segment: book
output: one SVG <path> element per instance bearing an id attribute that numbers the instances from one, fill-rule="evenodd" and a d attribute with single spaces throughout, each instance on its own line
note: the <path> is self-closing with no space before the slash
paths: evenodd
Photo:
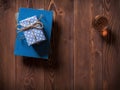
<path id="1" fill-rule="evenodd" d="M 16 32 L 16 39 L 14 49 L 14 55 L 19 56 L 31 57 L 36 58 L 48 59 L 50 51 L 50 42 L 52 29 L 53 13 L 52 11 L 44 10 L 40 10 L 29 8 L 19 8 L 18 16 L 17 19 L 17 23 L 21 22 L 20 21 L 33 16 L 37 16 L 38 19 L 42 14 L 42 18 L 40 19 L 43 24 L 44 28 L 44 32 L 46 36 L 46 40 L 45 41 L 38 44 L 33 44 L 35 45 L 28 46 L 27 42 L 24 36 L 24 33 L 22 32 L 17 33 L 17 29 Z M 21 26 L 17 26 L 18 28 Z"/>

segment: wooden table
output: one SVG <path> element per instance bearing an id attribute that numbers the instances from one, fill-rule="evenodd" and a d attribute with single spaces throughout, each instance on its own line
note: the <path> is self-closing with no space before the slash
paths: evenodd
<path id="1" fill-rule="evenodd" d="M 118 0 L 50 0 L 0 0 L 0 90 L 120 90 L 120 1 Z M 19 7 L 30 7 L 38 9 L 41 8 L 54 10 L 54 19 L 52 36 L 51 41 L 51 50 L 50 57 L 48 61 L 42 59 L 38 59 L 16 56 L 15 57 L 13 53 L 14 49 L 14 46 L 16 34 L 16 27 L 15 14 L 18 10 Z M 97 15 L 103 15 L 107 17 L 111 27 L 112 34 L 109 39 L 109 43 L 104 40 L 100 37 L 98 32 L 92 27 L 92 19 Z"/>

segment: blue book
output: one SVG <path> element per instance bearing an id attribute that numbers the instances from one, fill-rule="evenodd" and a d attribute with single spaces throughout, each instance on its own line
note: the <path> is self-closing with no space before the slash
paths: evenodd
<path id="1" fill-rule="evenodd" d="M 41 14 L 42 16 L 43 17 L 39 20 L 43 23 L 44 27 L 44 32 L 46 36 L 46 41 L 42 42 L 38 44 L 36 44 L 29 46 L 28 45 L 25 38 L 24 37 L 24 33 L 22 32 L 17 33 L 17 30 L 16 31 L 17 34 L 16 37 L 14 52 L 15 55 L 20 56 L 24 56 L 28 57 L 39 58 L 48 59 L 49 55 L 50 47 L 50 42 L 52 27 L 53 13 L 52 11 L 42 10 L 38 10 L 30 8 L 20 8 L 18 13 L 19 13 L 17 20 L 17 23 L 22 20 L 33 16 L 37 16 L 39 18 Z"/>

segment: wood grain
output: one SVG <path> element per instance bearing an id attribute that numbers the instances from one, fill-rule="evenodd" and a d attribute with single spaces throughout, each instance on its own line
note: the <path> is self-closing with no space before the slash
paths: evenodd
<path id="1" fill-rule="evenodd" d="M 119 90 L 120 88 L 120 78 L 119 80 L 120 71 L 118 70 L 120 67 L 120 42 L 119 35 L 120 37 L 119 31 L 120 27 L 118 26 L 120 26 L 119 22 L 120 14 L 118 11 L 120 8 L 119 6 L 120 4 L 119 0 L 118 2 L 104 0 L 103 2 L 104 14 L 104 15 L 108 17 L 111 28 L 111 33 L 107 40 L 109 42 L 107 43 L 104 42 L 103 45 L 103 82 L 104 90 L 112 90 L 114 89 Z"/>
<path id="2" fill-rule="evenodd" d="M 67 0 L 64 1 L 64 4 L 61 0 L 49 0 L 45 0 L 45 5 L 46 9 L 50 6 L 51 11 L 52 10 L 53 10 L 55 14 L 54 22 L 53 25 L 53 29 L 51 45 L 52 53 L 51 51 L 50 59 L 48 63 L 48 65 L 46 65 L 47 71 L 48 69 L 47 73 L 45 70 L 45 89 L 48 90 L 73 90 L 73 64 L 72 66 L 73 60 L 73 27 L 73 13 L 72 13 L 74 9 L 73 10 L 73 5 L 74 5 L 73 1 Z M 54 3 L 51 6 L 50 5 L 51 1 Z M 72 12 L 69 12 L 70 11 Z M 64 84 L 61 84 L 62 83 Z"/>
<path id="3" fill-rule="evenodd" d="M 120 18 L 120 11 L 119 13 L 120 5 L 120 1 L 118 0 L 60 0 L 5 0 L 0 0 L 0 90 L 120 90 L 120 78 L 119 80 L 120 72 L 120 30 L 120 26 L 119 22 Z M 52 32 L 51 45 L 50 56 L 48 62 L 42 59 L 38 59 L 16 56 L 15 57 L 13 53 L 14 49 L 14 46 L 16 34 L 16 27 L 15 14 L 20 7 L 28 7 L 37 9 L 41 8 L 53 10 L 54 14 L 54 19 Z M 92 26 L 92 19 L 97 15 L 104 15 L 108 19 L 111 30 L 108 37 L 104 38 L 104 39 L 100 37 L 99 33 Z"/>
<path id="4" fill-rule="evenodd" d="M 16 60 L 16 90 L 44 90 L 44 60 L 31 58 L 23 57 L 18 57 L 17 55 Z M 44 8 L 44 0 L 39 0 L 41 1 L 35 0 L 34 1 L 33 3 L 33 0 L 17 0 L 16 5 L 17 8 L 22 7 L 27 7 L 39 9 L 40 8 Z"/>
<path id="5" fill-rule="evenodd" d="M 0 74 L 1 72 L 0 76 L 1 80 L 0 89 L 3 90 L 7 90 L 9 89 L 14 90 L 15 88 L 15 56 L 13 54 L 13 49 L 15 34 L 14 35 L 15 29 L 15 24 L 14 17 L 11 16 L 14 16 L 14 11 L 15 11 L 14 7 L 14 3 L 9 2 L 11 1 L 6 0 L 4 1 L 0 1 L 1 5 L 0 4 L 0 9 L 2 12 L 0 14 L 0 52 L 1 50 L 0 55 Z M 11 24 L 11 20 L 12 21 L 14 22 L 12 22 Z"/>
<path id="6" fill-rule="evenodd" d="M 103 44 L 102 41 L 103 43 L 102 39 L 97 31 L 97 30 L 94 29 L 92 25 L 90 33 L 90 38 L 91 48 L 90 46 L 91 50 L 91 61 L 90 59 L 91 67 L 91 71 L 90 76 L 93 78 L 91 79 L 93 82 L 93 86 L 91 85 L 92 86 L 91 89 L 92 90 L 101 90 L 103 85 L 102 81 L 103 75 L 102 69 L 103 65 L 103 63 L 102 65 L 103 61 L 102 58 L 103 60 L 102 48 Z M 91 24 L 93 19 L 94 17 L 95 19 L 95 16 L 99 15 L 103 15 L 102 5 L 102 1 L 100 0 L 92 0 L 91 3 L 91 16 L 92 14 L 91 19 Z"/>
<path id="7" fill-rule="evenodd" d="M 95 76 L 89 75 L 94 73 L 95 72 L 91 71 L 91 66 L 92 68 L 91 64 L 90 59 L 91 61 L 91 45 L 90 38 L 91 22 L 91 4 L 90 0 L 75 0 L 74 8 L 75 8 L 74 14 L 75 16 L 75 31 L 74 35 L 75 39 L 74 46 L 74 90 L 88 90 L 93 87 L 94 83 L 93 79 L 94 77 Z"/>

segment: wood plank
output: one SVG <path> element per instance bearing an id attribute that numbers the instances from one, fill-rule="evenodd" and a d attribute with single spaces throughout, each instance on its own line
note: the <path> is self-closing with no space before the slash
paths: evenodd
<path id="1" fill-rule="evenodd" d="M 91 46 L 90 38 L 91 22 L 91 4 L 90 0 L 75 0 L 74 7 L 75 12 L 74 10 L 75 24 L 74 28 L 75 26 L 74 39 L 75 39 L 74 46 L 75 50 L 74 48 L 74 90 L 89 90 L 91 88 L 90 83 L 92 83 L 91 85 L 94 83 L 89 81 L 91 81 L 90 79 L 90 75 L 91 71 L 90 73 L 91 68 L 90 67 L 91 53 L 90 44 Z M 93 79 L 94 75 L 92 78 Z"/>
<path id="2" fill-rule="evenodd" d="M 103 0 L 103 5 L 104 15 L 108 18 L 111 28 L 111 32 L 112 32 L 109 36 L 106 43 L 105 41 L 103 44 L 103 86 L 104 90 L 119 90 L 120 88 L 120 78 L 119 80 L 120 73 L 120 69 L 119 71 L 120 65 L 120 35 L 119 31 L 120 27 L 119 21 L 120 23 L 119 19 L 120 21 L 120 11 L 119 13 L 120 5 L 120 1 L 113 1 L 107 0 Z"/>
<path id="3" fill-rule="evenodd" d="M 16 68 L 15 66 L 16 70 L 16 90 L 44 90 L 44 62 L 45 64 L 44 60 L 40 59 L 29 58 L 25 57 L 18 57 L 17 55 L 16 60 Z M 27 7 L 39 9 L 40 8 L 44 8 L 44 0 L 17 0 L 16 4 L 16 8 L 23 7 Z"/>
<path id="4" fill-rule="evenodd" d="M 91 83 L 93 82 L 93 84 L 91 84 L 91 90 L 102 90 L 103 85 L 102 81 L 103 75 L 102 69 L 103 67 L 103 63 L 102 65 L 103 61 L 103 52 L 102 54 L 103 50 L 102 48 L 103 46 L 103 41 L 101 37 L 99 32 L 92 26 L 90 34 L 91 51 L 91 58 L 90 63 L 91 61 L 90 70 L 91 68 L 90 72 L 91 71 L 90 75 Z M 92 17 L 91 22 L 92 25 L 92 21 L 95 17 L 95 16 L 99 15 L 103 15 L 102 5 L 102 1 L 100 0 L 91 0 L 91 16 L 92 14 L 91 19 Z"/>
<path id="5" fill-rule="evenodd" d="M 51 52 L 50 59 L 47 65 L 45 66 L 47 70 L 45 72 L 45 90 L 73 90 L 73 21 L 74 23 L 73 19 L 74 1 L 67 0 L 61 1 L 61 0 L 45 0 L 45 8 L 47 9 L 49 7 L 50 3 L 50 1 L 52 2 L 53 1 L 55 3 L 49 8 L 54 11 L 55 15 L 55 17 L 53 25 L 53 30 L 51 44 Z"/>
<path id="6" fill-rule="evenodd" d="M 101 4 L 100 0 L 86 0 L 88 1 L 80 0 L 81 1 L 75 0 L 75 5 L 74 3 L 75 9 L 74 13 L 75 21 L 75 42 L 74 48 L 75 46 L 74 57 L 74 64 L 75 62 L 74 69 L 74 77 L 75 75 L 74 84 L 75 90 L 81 90 L 79 89 L 86 90 L 95 90 L 102 89 L 102 43 L 101 38 L 100 38 L 98 33 L 93 29 L 92 25 L 92 21 L 94 17 L 98 14 L 101 14 Z"/>
<path id="7" fill-rule="evenodd" d="M 15 35 L 14 36 L 15 28 L 15 23 L 13 15 L 14 17 L 14 11 L 15 11 L 14 7 L 15 7 L 14 3 L 11 3 L 9 0 L 6 1 L 0 1 L 0 40 L 1 38 L 0 43 L 0 79 L 1 77 L 0 82 L 0 89 L 3 90 L 14 90 L 15 88 L 15 58 L 13 54 L 14 41 Z M 14 0 L 12 1 L 14 2 Z"/>

